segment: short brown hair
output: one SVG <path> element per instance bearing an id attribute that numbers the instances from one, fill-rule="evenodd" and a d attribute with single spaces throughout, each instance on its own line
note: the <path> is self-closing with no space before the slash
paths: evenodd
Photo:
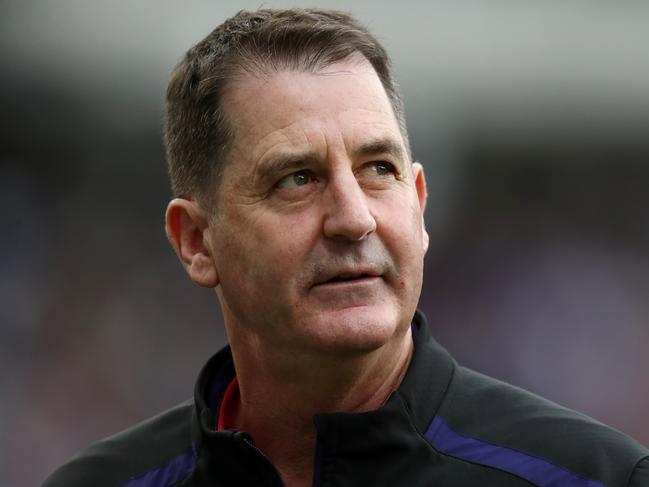
<path id="1" fill-rule="evenodd" d="M 314 72 L 359 53 L 371 63 L 379 78 L 390 101 L 407 149 L 410 154 L 402 99 L 397 86 L 392 77 L 390 60 L 385 50 L 370 32 L 346 12 L 315 9 L 271 10 L 265 9 L 252 12 L 241 11 L 223 23 L 188 51 L 173 73 L 168 87 L 165 126 L 165 144 L 172 191 L 176 197 L 194 198 L 204 205 L 210 206 L 216 202 L 216 187 L 232 136 L 223 112 L 222 97 L 226 85 L 238 75 L 268 73 L 273 70 L 290 69 Z"/>

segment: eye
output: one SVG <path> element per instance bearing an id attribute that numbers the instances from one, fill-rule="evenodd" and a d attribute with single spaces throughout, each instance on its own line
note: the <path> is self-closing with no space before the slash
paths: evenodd
<path id="1" fill-rule="evenodd" d="M 371 163 L 375 170 L 377 175 L 387 175 L 394 174 L 395 170 L 393 165 L 387 162 L 381 161 Z"/>
<path id="2" fill-rule="evenodd" d="M 364 187 L 378 189 L 390 187 L 392 183 L 399 179 L 399 171 L 395 165 L 387 161 L 369 161 L 361 166 L 356 172 L 356 178 Z"/>
<path id="3" fill-rule="evenodd" d="M 364 165 L 361 170 L 361 174 L 363 174 L 367 177 L 374 178 L 379 177 L 390 176 L 394 176 L 398 173 L 395 167 L 392 163 L 385 161 L 373 161 Z"/>
<path id="4" fill-rule="evenodd" d="M 292 173 L 279 180 L 275 187 L 283 189 L 289 189 L 307 185 L 312 182 L 316 182 L 316 180 L 312 173 L 303 170 Z"/>

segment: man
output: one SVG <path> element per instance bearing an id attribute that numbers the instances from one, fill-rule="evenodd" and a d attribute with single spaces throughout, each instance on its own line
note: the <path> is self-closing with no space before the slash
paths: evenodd
<path id="1" fill-rule="evenodd" d="M 422 166 L 411 161 L 402 105 L 384 50 L 362 26 L 344 13 L 314 10 L 264 11 L 238 13 L 190 50 L 173 75 L 168 92 L 166 146 L 174 195 L 166 214 L 168 238 L 192 281 L 215 290 L 222 308 L 230 344 L 208 362 L 197 381 L 195 399 L 85 450 L 46 481 L 46 486 L 214 486 L 218 485 L 419 486 L 627 486 L 649 485 L 649 451 L 621 433 L 530 394 L 458 366 L 429 335 L 424 317 L 416 311 L 428 241 L 423 219 L 426 189 Z"/>

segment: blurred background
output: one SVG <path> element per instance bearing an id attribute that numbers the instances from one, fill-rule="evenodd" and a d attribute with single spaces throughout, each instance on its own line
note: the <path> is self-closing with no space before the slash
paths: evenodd
<path id="1" fill-rule="evenodd" d="M 649 5 L 645 2 L 524 2 L 510 1 L 344 2 L 322 0 L 319 6 L 350 10 L 369 26 L 390 52 L 405 96 L 414 155 L 426 166 L 429 188 L 427 223 L 431 238 L 422 303 L 436 337 L 464 364 L 584 412 L 649 444 L 649 299 L 649 29 Z M 50 471 L 82 447 L 189 397 L 200 365 L 226 341 L 214 293 L 192 286 L 165 239 L 162 216 L 169 196 L 161 137 L 164 93 L 169 73 L 188 47 L 241 8 L 307 6 L 304 2 L 258 1 L 33 1 L 3 0 L 0 10 L 0 485 L 20 487 L 39 484 Z"/>

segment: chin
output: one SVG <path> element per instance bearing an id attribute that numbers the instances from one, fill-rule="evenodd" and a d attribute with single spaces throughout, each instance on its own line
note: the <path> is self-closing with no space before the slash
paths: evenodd
<path id="1" fill-rule="evenodd" d="M 308 330 L 312 344 L 321 351 L 337 355 L 346 355 L 372 352 L 399 338 L 409 325 L 403 325 L 394 309 L 384 309 L 373 307 L 362 307 L 358 306 L 320 313 L 313 317 L 310 321 Z"/>

